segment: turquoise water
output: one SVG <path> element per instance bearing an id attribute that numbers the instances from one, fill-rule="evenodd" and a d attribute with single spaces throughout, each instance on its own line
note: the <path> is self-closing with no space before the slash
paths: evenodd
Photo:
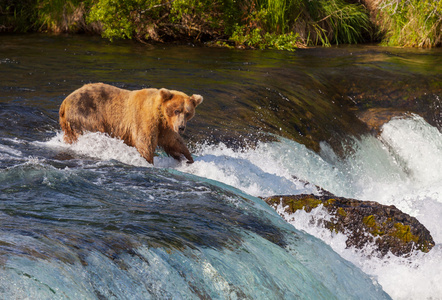
<path id="1" fill-rule="evenodd" d="M 82 158 L 56 158 L 62 152 L 40 144 L 23 146 L 33 150 L 33 156 L 28 156 L 15 145 L 27 142 L 2 138 L 2 169 L 0 174 L 2 210 L 0 216 L 1 224 L 1 292 L 4 298 L 31 298 L 35 299 L 62 298 L 119 298 L 123 299 L 156 298 L 300 298 L 304 299 L 389 298 L 371 278 L 343 259 L 322 242 L 293 228 L 260 200 L 224 185 L 175 171 L 159 168 L 132 166 L 115 161 L 105 161 Z"/>

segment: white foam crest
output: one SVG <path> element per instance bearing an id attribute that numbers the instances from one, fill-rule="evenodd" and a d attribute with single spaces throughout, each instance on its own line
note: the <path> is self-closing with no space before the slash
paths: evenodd
<path id="1" fill-rule="evenodd" d="M 416 213 L 417 212 L 415 217 L 429 230 L 436 244 L 442 244 L 442 228 L 441 224 L 442 208 L 442 204 L 438 201 L 433 198 L 422 198 L 412 204 L 415 209 Z"/>
<path id="2" fill-rule="evenodd" d="M 255 149 L 249 149 L 233 150 L 222 144 L 201 147 L 200 151 L 196 153 L 195 161 L 192 165 L 182 164 L 177 167 L 178 170 L 214 180 L 233 186 L 251 195 L 258 196 L 266 196 L 279 194 L 319 193 L 316 187 L 293 177 L 294 173 L 284 165 L 284 159 L 281 159 L 281 155 L 285 153 L 286 156 L 297 157 L 298 155 L 295 149 L 288 147 L 282 150 L 278 148 L 284 145 L 280 143 L 260 143 Z"/>
<path id="3" fill-rule="evenodd" d="M 405 212 L 415 216 L 419 214 L 417 203 L 430 199 L 442 202 L 442 156 L 442 136 L 438 130 L 427 123 L 420 117 L 415 115 L 409 118 L 395 119 L 384 125 L 380 138 L 366 136 L 359 140 L 355 139 L 353 145 L 353 152 L 344 159 L 338 158 L 327 144 L 321 143 L 321 156 L 330 164 L 319 173 L 318 177 L 310 181 L 339 196 L 356 198 L 362 200 L 372 200 L 383 204 L 394 205 Z"/>
<path id="4" fill-rule="evenodd" d="M 327 185 L 323 187 L 333 193 L 339 196 L 354 198 L 361 200 L 369 200 L 376 201 L 382 204 L 396 205 L 401 209 L 405 209 L 408 214 L 413 209 L 403 201 L 404 191 L 413 188 L 411 179 L 404 168 L 382 143 L 380 140 L 372 136 L 366 136 L 359 140 L 353 140 L 353 152 L 344 159 L 338 158 L 327 144 L 321 144 L 321 155 L 325 157 L 330 164 L 337 170 L 332 185 Z M 324 180 L 320 178 L 316 183 L 321 186 Z"/>
<path id="5" fill-rule="evenodd" d="M 401 118 L 393 119 L 382 127 L 382 133 L 380 138 L 389 153 L 403 169 L 407 179 L 403 181 L 404 184 L 390 194 L 393 199 L 403 199 L 410 202 L 421 201 L 426 198 L 432 198 L 442 203 L 442 135 L 437 129 L 429 124 L 422 118 L 416 115 L 406 118 Z"/>
<path id="6" fill-rule="evenodd" d="M 323 221 L 330 221 L 331 216 L 323 206 L 324 205 L 320 205 L 308 213 L 303 210 L 299 210 L 294 213 L 289 213 L 285 212 L 286 208 L 279 204 L 276 209 L 277 213 L 281 215 L 284 219 L 298 229 L 306 232 L 324 241 L 332 247 L 335 251 L 341 249 L 345 249 L 346 245 L 347 236 L 341 233 L 332 232 L 328 229 L 323 226 Z"/>
<path id="7" fill-rule="evenodd" d="M 391 255 L 380 258 L 373 255 L 373 245 L 368 245 L 363 249 L 346 248 L 346 236 L 340 233 L 336 234 L 323 227 L 319 220 L 330 218 L 321 206 L 309 213 L 299 211 L 291 215 L 284 215 L 282 206 L 277 209 L 295 227 L 323 240 L 344 258 L 352 262 L 368 274 L 376 278 L 393 299 L 442 299 L 442 287 L 440 283 L 442 272 L 442 228 L 441 224 L 442 206 L 442 136 L 438 130 L 427 123 L 419 116 L 414 115 L 408 118 L 394 119 L 385 125 L 379 138 L 368 136 L 354 141 L 353 152 L 344 159 L 338 157 L 328 145 L 322 144 L 321 157 L 311 152 L 303 156 L 301 150 L 288 157 L 282 149 L 291 148 L 294 143 L 281 139 L 281 145 L 269 145 L 270 152 L 280 149 L 279 157 L 272 161 L 284 161 L 283 168 L 288 171 L 328 190 L 339 196 L 351 197 L 362 200 L 371 200 L 388 205 L 395 205 L 403 211 L 417 218 L 431 233 L 436 245 L 429 253 L 413 252 L 409 257 L 398 257 Z"/>
<path id="8" fill-rule="evenodd" d="M 278 194 L 290 194 L 311 193 L 318 194 L 318 189 L 313 185 L 306 183 L 318 177 L 327 178 L 326 174 L 333 173 L 335 169 L 331 167 L 316 154 L 298 143 L 281 138 L 282 142 L 268 143 L 259 143 L 256 148 L 234 150 L 221 143 L 217 145 L 204 145 L 194 154 L 195 164 L 178 163 L 172 158 L 166 156 L 162 153 L 154 159 L 154 166 L 162 168 L 174 168 L 181 171 L 221 182 L 237 188 L 251 195 L 258 196 L 268 196 Z M 136 148 L 127 146 L 122 140 L 112 138 L 105 134 L 99 133 L 87 133 L 79 137 L 78 141 L 72 144 L 68 144 L 63 141 L 63 135 L 60 131 L 56 136 L 44 143 L 38 143 L 46 146 L 74 152 L 78 154 L 105 160 L 116 160 L 128 164 L 136 166 L 152 167 L 138 152 Z"/>
<path id="9" fill-rule="evenodd" d="M 12 148 L 8 146 L 0 144 L 0 159 L 5 159 L 21 157 L 22 156 L 22 152 L 18 150 Z"/>
<path id="10" fill-rule="evenodd" d="M 97 158 L 103 160 L 116 160 L 130 165 L 147 167 L 151 166 L 139 153 L 134 147 L 127 146 L 122 140 L 111 137 L 105 134 L 96 132 L 92 133 L 90 132 L 80 136 L 77 142 L 72 144 L 68 144 L 63 141 L 63 133 L 59 132 L 58 134 L 48 141 L 43 143 L 44 145 L 55 148 L 69 150 L 81 155 Z"/>
<path id="11" fill-rule="evenodd" d="M 410 118 L 396 118 L 383 126 L 381 135 L 382 139 L 396 155 L 400 157 L 410 171 L 410 175 L 418 182 L 426 184 L 430 183 L 440 182 L 442 178 L 442 172 L 439 171 L 442 169 L 442 135 L 437 128 L 430 125 L 422 118 L 413 114 Z"/>
<path id="12" fill-rule="evenodd" d="M 394 299 L 442 299 L 442 286 L 440 283 L 442 279 L 442 250 L 441 245 L 438 245 L 428 253 L 416 252 L 408 257 L 397 257 L 392 255 L 383 259 L 377 258 L 373 258 L 368 261 L 363 261 L 357 265 L 367 274 L 374 274 L 387 293 Z"/>

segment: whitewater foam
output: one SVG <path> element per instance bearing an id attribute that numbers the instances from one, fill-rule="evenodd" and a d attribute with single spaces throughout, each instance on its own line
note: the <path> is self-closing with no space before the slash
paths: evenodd
<path id="1" fill-rule="evenodd" d="M 442 238 L 441 234 L 442 196 L 441 186 L 442 134 L 418 116 L 412 115 L 411 117 L 393 119 L 383 127 L 379 138 L 367 136 L 360 140 L 355 140 L 353 148 L 354 152 L 344 160 L 339 160 L 327 145 L 323 144 L 322 157 L 339 171 L 331 174 L 336 182 L 327 188 L 332 192 L 340 196 L 352 197 L 365 200 L 373 200 L 388 205 L 395 205 L 405 212 L 415 217 L 429 229 L 437 245 L 428 253 L 417 251 L 406 257 L 397 257 L 391 254 L 381 258 L 372 255 L 373 251 L 372 246 L 368 245 L 363 249 L 346 248 L 346 235 L 332 233 L 321 225 L 320 219 L 327 219 L 327 212 L 320 206 L 309 213 L 299 211 L 291 215 L 285 215 L 283 207 L 278 207 L 278 212 L 296 227 L 323 240 L 344 258 L 352 262 L 368 274 L 375 277 L 389 295 L 394 299 L 442 299 L 442 287 L 440 283 L 442 275 Z M 328 181 L 320 179 L 316 184 Z"/>
<path id="2" fill-rule="evenodd" d="M 359 140 L 354 139 L 353 152 L 344 159 L 338 158 L 327 144 L 323 143 L 321 155 L 312 152 L 301 145 L 281 138 L 279 143 L 260 144 L 255 148 L 236 152 L 223 145 L 207 147 L 198 153 L 200 157 L 193 166 L 178 168 L 184 172 L 188 172 L 227 183 L 253 195 L 315 193 L 311 185 L 305 189 L 301 181 L 293 180 L 293 176 L 303 179 L 326 189 L 337 195 L 365 200 L 372 200 L 387 205 L 395 205 L 400 209 L 415 217 L 429 229 L 437 245 L 429 253 L 415 252 L 406 258 L 389 255 L 382 258 L 374 256 L 372 246 L 368 244 L 365 249 L 346 249 L 346 237 L 342 234 L 334 234 L 321 226 L 319 220 L 325 218 L 325 211 L 320 208 L 313 210 L 310 214 L 299 212 L 292 216 L 291 222 L 296 228 L 301 229 L 323 240 L 344 258 L 352 262 L 368 274 L 376 278 L 386 291 L 395 299 L 442 299 L 442 288 L 439 284 L 442 272 L 441 226 L 442 204 L 442 167 L 442 137 L 438 130 L 427 123 L 419 116 L 413 115 L 407 118 L 396 118 L 385 124 L 379 137 L 366 136 Z"/>
<path id="3" fill-rule="evenodd" d="M 149 167 L 151 166 L 139 153 L 136 148 L 127 146 L 121 139 L 111 138 L 109 135 L 97 132 L 89 132 L 79 137 L 77 142 L 72 144 L 68 144 L 63 141 L 63 132 L 58 132 L 53 138 L 43 143 L 37 142 L 34 143 L 46 145 L 53 148 L 75 152 L 78 155 L 96 158 L 103 160 L 116 160 L 129 165 L 144 167 Z"/>
<path id="4" fill-rule="evenodd" d="M 22 154 L 22 152 L 14 149 L 5 145 L 1 145 L 0 143 L 0 159 L 7 159 L 13 157 L 20 157 Z"/>
<path id="5" fill-rule="evenodd" d="M 338 157 L 327 144 L 322 143 L 320 154 L 315 153 L 304 146 L 292 141 L 281 138 L 279 142 L 260 143 L 254 148 L 234 150 L 223 144 L 213 145 L 201 145 L 194 155 L 195 164 L 178 163 L 162 153 L 154 159 L 155 167 L 168 168 L 225 183 L 253 196 L 311 193 L 318 194 L 317 185 L 339 196 L 350 197 L 362 200 L 371 200 L 387 205 L 394 205 L 403 211 L 415 217 L 430 230 L 436 245 L 429 253 L 416 252 L 405 258 L 388 255 L 382 258 L 370 255 L 372 251 L 369 244 L 365 250 L 347 249 L 345 243 L 345 235 L 331 233 L 320 225 L 317 220 L 324 217 L 324 211 L 319 207 L 310 213 L 298 212 L 291 217 L 290 221 L 295 227 L 321 239 L 331 246 L 339 254 L 356 265 L 379 282 L 387 293 L 395 299 L 442 299 L 442 287 L 439 283 L 442 279 L 442 222 L 440 217 L 442 213 L 442 141 L 441 133 L 418 116 L 413 115 L 409 117 L 393 119 L 383 126 L 380 136 L 368 136 L 354 140 L 352 152 L 344 159 Z M 135 166 L 152 167 L 139 154 L 135 148 L 126 146 L 121 140 L 111 138 L 103 134 L 89 133 L 79 139 L 78 143 L 71 145 L 64 144 L 60 134 L 44 144 L 103 160 L 116 160 Z"/>
<path id="6" fill-rule="evenodd" d="M 314 186 L 298 179 L 287 169 L 282 167 L 283 161 L 277 161 L 273 156 L 276 152 L 268 150 L 271 145 L 261 143 L 255 149 L 241 150 L 236 151 L 229 149 L 223 144 L 208 147 L 200 152 L 196 153 L 197 157 L 194 164 L 190 165 L 179 165 L 178 170 L 184 172 L 219 181 L 237 188 L 253 196 L 268 196 L 276 194 L 286 194 L 313 193 L 318 194 L 318 189 Z"/>
<path id="7" fill-rule="evenodd" d="M 439 284 L 442 279 L 442 245 L 438 244 L 428 253 L 417 251 L 406 257 L 397 257 L 390 253 L 383 257 L 377 257 L 374 245 L 367 244 L 363 249 L 347 248 L 346 243 L 347 238 L 344 234 L 332 232 L 323 226 L 322 220 L 329 220 L 331 216 L 328 213 L 321 205 L 314 209 L 308 213 L 302 210 L 289 214 L 285 212 L 285 208 L 280 205 L 276 209 L 281 216 L 296 228 L 304 231 L 322 240 L 333 248 L 332 249 L 345 259 L 352 262 L 367 274 L 373 276 L 382 286 L 385 291 L 394 299 L 442 299 L 442 286 Z"/>

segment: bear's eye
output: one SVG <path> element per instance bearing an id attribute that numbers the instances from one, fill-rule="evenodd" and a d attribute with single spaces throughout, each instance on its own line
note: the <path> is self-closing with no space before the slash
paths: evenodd
<path id="1" fill-rule="evenodd" d="M 180 110 L 176 110 L 174 111 L 175 115 L 179 115 L 181 113 Z"/>

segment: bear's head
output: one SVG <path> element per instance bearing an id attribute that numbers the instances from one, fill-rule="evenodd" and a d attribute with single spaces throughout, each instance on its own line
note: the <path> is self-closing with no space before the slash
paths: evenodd
<path id="1" fill-rule="evenodd" d="M 162 99 L 162 111 L 163 115 L 166 119 L 168 126 L 172 129 L 177 133 L 182 134 L 185 130 L 187 121 L 194 117 L 196 105 L 197 106 L 202 103 L 203 97 L 199 95 L 195 95 L 189 96 L 181 92 L 177 91 L 172 91 L 164 88 L 160 90 L 160 95 Z"/>

